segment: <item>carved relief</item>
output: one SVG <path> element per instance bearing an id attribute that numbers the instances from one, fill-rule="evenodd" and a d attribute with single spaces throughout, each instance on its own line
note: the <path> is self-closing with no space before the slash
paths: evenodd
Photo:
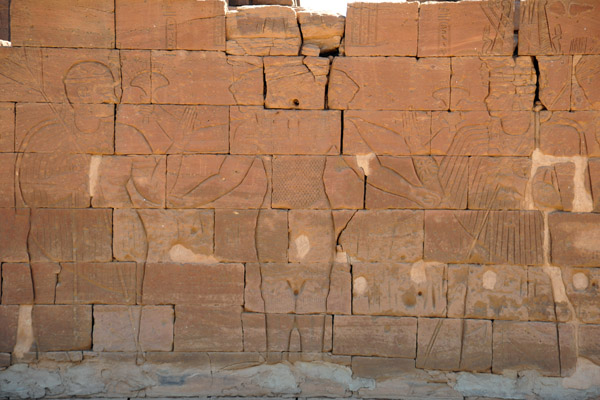
<path id="1" fill-rule="evenodd" d="M 585 55 L 583 56 L 575 56 L 573 59 L 573 83 L 571 106 L 572 110 L 600 110 L 600 80 L 598 77 L 600 74 L 600 55 Z"/>
<path id="2" fill-rule="evenodd" d="M 595 157 L 600 155 L 600 117 L 597 112 L 589 111 L 578 111 L 574 112 L 558 111 L 554 112 L 544 111 L 540 113 L 540 149 L 544 154 L 556 156 L 574 156 L 579 155 Z"/>
<path id="3" fill-rule="evenodd" d="M 549 110 L 570 110 L 571 106 L 571 87 L 573 58 L 570 56 L 536 56 L 538 62 L 540 74 L 539 75 L 539 95 L 541 103 Z"/>
<path id="4" fill-rule="evenodd" d="M 575 315 L 563 315 L 564 320 L 570 320 L 575 317 L 583 323 L 596 324 L 600 323 L 600 299 L 599 295 L 600 287 L 600 268 L 562 268 L 562 277 L 566 290 L 566 294 L 570 303 L 572 304 Z"/>
<path id="5" fill-rule="evenodd" d="M 575 196 L 574 189 L 574 178 L 576 166 L 570 162 L 564 163 L 558 163 L 551 166 L 543 167 L 539 167 L 533 179 L 532 188 L 532 194 L 536 207 L 543 209 L 571 211 L 573 207 L 573 201 Z"/>

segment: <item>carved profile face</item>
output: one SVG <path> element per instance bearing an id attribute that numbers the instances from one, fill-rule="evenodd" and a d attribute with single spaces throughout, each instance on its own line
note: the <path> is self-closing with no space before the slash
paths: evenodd
<path id="1" fill-rule="evenodd" d="M 119 84 L 115 80 L 111 70 L 105 65 L 99 62 L 87 61 L 73 65 L 67 72 L 63 81 L 67 98 L 70 103 L 114 103 L 118 100 L 114 89 Z"/>

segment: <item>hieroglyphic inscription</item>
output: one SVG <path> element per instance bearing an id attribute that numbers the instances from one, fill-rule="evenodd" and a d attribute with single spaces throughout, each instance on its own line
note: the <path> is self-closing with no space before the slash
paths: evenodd
<path id="1" fill-rule="evenodd" d="M 377 26 L 378 12 L 379 8 L 377 4 L 359 3 L 355 3 L 348 7 L 348 20 L 353 22 L 347 27 L 348 31 L 347 37 L 350 45 L 363 46 L 375 45 L 377 42 Z"/>

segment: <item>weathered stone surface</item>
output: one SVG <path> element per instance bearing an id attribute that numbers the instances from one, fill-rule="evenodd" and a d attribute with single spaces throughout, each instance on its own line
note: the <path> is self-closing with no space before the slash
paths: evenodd
<path id="1" fill-rule="evenodd" d="M 353 314 L 406 316 L 446 316 L 446 297 L 447 285 L 445 279 L 447 267 L 443 264 L 418 262 L 414 264 L 381 263 L 375 264 L 353 264 L 352 274 L 353 284 Z"/>
<path id="2" fill-rule="evenodd" d="M 492 368 L 494 373 L 501 373 L 508 370 L 516 371 L 529 370 L 535 370 L 546 376 L 560 376 L 560 367 L 558 337 L 558 330 L 555 323 L 500 321 L 493 321 L 493 364 Z"/>
<path id="3" fill-rule="evenodd" d="M 487 110 L 491 111 L 508 110 L 532 110 L 536 89 L 536 74 L 531 57 L 518 57 L 514 59 L 509 57 L 457 57 L 452 59 L 452 82 L 451 89 L 452 93 L 450 109 L 454 111 Z"/>
<path id="4" fill-rule="evenodd" d="M 1 40 L 5 41 L 9 39 L 10 35 L 10 15 L 9 17 L 10 9 L 10 4 L 9 0 L 2 0 L 0 3 L 0 36 Z M 10 363 L 10 355 L 8 360 Z"/>
<path id="5" fill-rule="evenodd" d="M 152 51 L 151 58 L 152 103 L 161 104 L 189 104 L 212 105 L 262 105 L 264 101 L 263 94 L 263 63 L 261 58 L 255 57 L 228 57 L 219 52 L 189 51 Z"/>
<path id="6" fill-rule="evenodd" d="M 267 91 L 264 105 L 268 108 L 299 109 L 323 109 L 325 105 L 325 88 L 328 80 L 329 68 L 329 59 L 316 57 L 264 57 L 265 77 Z"/>
<path id="7" fill-rule="evenodd" d="M 525 111 L 501 112 L 491 112 L 473 111 L 469 112 L 432 113 L 431 146 L 431 153 L 437 155 L 470 155 L 493 156 L 530 156 L 535 147 L 534 138 L 535 128 L 534 113 Z"/>
<path id="8" fill-rule="evenodd" d="M 14 151 L 15 118 L 15 105 L 11 103 L 0 103 L 0 152 L 10 152 Z"/>
<path id="9" fill-rule="evenodd" d="M 273 160 L 273 179 L 272 208 L 334 209 L 352 209 L 361 208 L 363 203 L 364 178 L 359 170 L 354 158 L 346 157 L 275 156 Z"/>
<path id="10" fill-rule="evenodd" d="M 114 48 L 115 42 L 115 28 L 114 24 L 115 12 L 115 4 L 113 0 L 80 0 L 76 2 L 61 0 L 50 2 L 42 2 L 35 0 L 25 0 L 16 2 L 11 5 L 10 16 L 11 40 L 13 46 L 73 47 L 110 48 Z"/>
<path id="11" fill-rule="evenodd" d="M 549 225 L 551 241 L 551 255 L 552 263 L 556 265 L 567 266 L 600 266 L 600 214 L 574 213 L 553 213 L 549 215 Z"/>
<path id="12" fill-rule="evenodd" d="M 289 253 L 288 257 L 290 262 L 302 262 L 306 263 L 315 262 L 327 262 L 332 263 L 335 257 L 336 243 L 336 238 L 334 234 L 334 225 L 331 211 L 323 210 L 291 210 L 289 213 Z"/>
<path id="13" fill-rule="evenodd" d="M 33 330 L 35 337 L 35 341 L 37 350 L 42 352 L 49 351 L 62 351 L 87 350 L 91 349 L 92 343 L 92 306 L 82 305 L 37 305 L 33 307 L 32 316 Z"/>
<path id="14" fill-rule="evenodd" d="M 565 377 L 569 377 L 576 374 L 578 353 L 576 336 L 577 332 L 576 326 L 571 324 L 558 324 L 558 330 L 560 357 L 561 376 Z"/>
<path id="15" fill-rule="evenodd" d="M 19 263 L 2 263 L 2 288 L 1 292 L 2 296 L 2 304 L 32 304 L 34 300 L 34 291 L 31 270 L 29 264 Z"/>
<path id="16" fill-rule="evenodd" d="M 315 55 L 332 53 L 338 50 L 341 39 L 344 35 L 345 17 L 338 14 L 332 14 L 322 13 L 310 10 L 296 10 L 297 18 L 301 29 L 303 46 L 316 46 L 319 53 Z"/>
<path id="17" fill-rule="evenodd" d="M 121 72 L 121 78 L 122 94 L 121 103 L 131 103 L 135 104 L 144 103 L 151 103 L 152 93 L 152 78 L 151 51 L 137 50 L 120 50 Z"/>
<path id="18" fill-rule="evenodd" d="M 229 107 L 217 106 L 152 105 L 118 105 L 115 135 L 115 151 L 119 154 L 169 154 L 192 153 L 227 153 L 229 148 Z"/>
<path id="19" fill-rule="evenodd" d="M 539 72 L 539 95 L 541 103 L 549 110 L 570 110 L 571 106 L 571 89 L 572 65 L 573 61 L 571 56 L 537 56 Z"/>
<path id="20" fill-rule="evenodd" d="M 597 18 L 599 4 L 594 0 L 583 0 L 575 2 L 568 0 L 557 0 L 550 3 L 544 0 L 524 0 L 520 7 L 521 16 L 520 20 L 518 54 L 542 55 L 565 54 L 600 54 L 600 48 L 600 22 Z"/>
<path id="21" fill-rule="evenodd" d="M 350 294 L 350 265 L 338 263 L 283 264 L 268 263 L 270 264 L 246 264 L 245 310 L 256 312 L 306 314 L 317 313 L 347 314 L 351 313 Z"/>
<path id="22" fill-rule="evenodd" d="M 241 7 L 228 12 L 226 18 L 227 42 L 227 50 L 228 54 L 241 55 L 276 56 L 278 55 L 289 56 L 298 55 L 302 41 L 295 10 L 289 7 L 275 6 L 266 6 L 262 7 Z"/>
<path id="23" fill-rule="evenodd" d="M 212 307 L 204 305 L 175 305 L 174 346 L 174 351 L 243 351 L 242 316 L 242 308 L 238 306 L 220 307 Z"/>
<path id="24" fill-rule="evenodd" d="M 600 159 L 589 159 L 588 163 L 589 173 L 591 185 L 591 191 L 593 199 L 593 211 L 600 212 Z M 564 210 L 569 211 L 568 208 Z"/>
<path id="25" fill-rule="evenodd" d="M 136 264 L 132 262 L 126 263 L 61 263 L 57 281 L 55 303 L 61 304 L 136 304 Z"/>
<path id="26" fill-rule="evenodd" d="M 467 207 L 468 172 L 469 158 L 460 156 L 426 157 L 405 157 L 375 156 L 369 157 L 366 202 L 366 208 L 370 209 L 387 208 L 441 208 L 462 209 Z"/>
<path id="27" fill-rule="evenodd" d="M 460 370 L 485 372 L 490 370 L 492 365 L 492 321 L 464 319 L 418 318 L 418 334 L 416 368 L 447 370 L 454 371 Z"/>
<path id="28" fill-rule="evenodd" d="M 543 209 L 571 211 L 573 207 L 573 203 L 575 194 L 574 189 L 574 178 L 576 167 L 572 162 L 564 162 L 554 164 L 550 166 L 541 167 L 537 168 L 536 173 L 533 178 L 532 187 L 532 197 L 537 208 Z M 594 182 L 593 177 L 594 170 L 592 161 L 590 160 L 589 168 L 592 179 L 592 186 Z"/>
<path id="29" fill-rule="evenodd" d="M 398 57 L 382 58 L 352 57 L 339 57 L 334 59 L 331 69 L 328 96 L 328 106 L 333 109 L 394 110 L 447 110 L 450 105 L 450 59 L 419 59 Z M 404 71 L 397 74 L 392 71 Z"/>
<path id="30" fill-rule="evenodd" d="M 469 198 L 468 203 L 469 209 L 496 210 L 503 210 L 524 209 L 527 185 L 530 177 L 531 165 L 531 159 L 518 157 L 470 157 L 469 162 Z"/>
<path id="31" fill-rule="evenodd" d="M 545 154 L 555 156 L 571 156 L 580 155 L 594 157 L 600 156 L 600 144 L 597 138 L 600 137 L 600 113 L 592 111 L 577 111 L 573 112 L 559 111 L 554 112 L 542 111 L 540 114 L 540 150 Z"/>
<path id="32" fill-rule="evenodd" d="M 210 263 L 217 261 L 213 256 L 214 216 L 213 210 L 114 210 L 114 234 L 113 241 L 115 259 L 122 261 L 173 262 Z"/>
<path id="33" fill-rule="evenodd" d="M 426 260 L 454 263 L 510 264 L 531 265 L 538 265 L 543 263 L 543 218 L 541 213 L 536 211 L 461 211 L 427 210 L 425 214 L 425 232 L 424 255 Z"/>
<path id="34" fill-rule="evenodd" d="M 408 358 L 415 358 L 416 354 L 417 319 L 411 318 L 378 317 L 363 316 L 336 316 L 333 331 L 333 353 L 338 354 Z"/>
<path id="35" fill-rule="evenodd" d="M 585 357 L 593 362 L 598 365 L 600 365 L 600 344 L 597 339 L 600 335 L 600 325 L 579 325 L 579 353 L 581 357 Z"/>
<path id="36" fill-rule="evenodd" d="M 0 238 L 0 260 L 7 262 L 28 262 L 30 256 L 27 242 L 30 230 L 30 209 L 0 209 Z"/>
<path id="37" fill-rule="evenodd" d="M 373 262 L 384 261 L 409 262 L 416 261 L 423 257 L 423 211 L 358 211 L 349 222 L 339 237 L 339 243 L 353 261 Z"/>
<path id="38" fill-rule="evenodd" d="M 332 316 L 324 315 L 301 315 L 279 314 L 266 314 L 266 330 L 267 350 L 278 352 L 330 352 L 332 348 Z"/>
<path id="39" fill-rule="evenodd" d="M 174 312 L 172 306 L 119 306 L 112 305 L 108 306 L 94 306 L 93 351 L 117 352 L 154 351 L 171 351 L 173 343 Z"/>
<path id="40" fill-rule="evenodd" d="M 0 207 L 15 207 L 15 171 L 17 156 L 17 154 L 11 153 L 0 153 Z"/>
<path id="41" fill-rule="evenodd" d="M 87 261 L 112 261 L 112 210 L 108 209 L 33 209 L 31 213 L 31 231 L 28 237 L 28 250 L 32 261 L 74 261 L 78 262 Z"/>
<path id="42" fill-rule="evenodd" d="M 34 263 L 30 265 L 33 282 L 33 289 L 35 297 L 34 299 L 36 304 L 54 304 L 56 293 L 56 286 L 58 275 L 61 271 L 61 267 L 59 263 Z"/>
<path id="43" fill-rule="evenodd" d="M 253 209 L 266 207 L 270 204 L 271 188 L 271 158 L 255 156 L 205 155 L 186 155 L 184 156 L 169 156 L 167 166 L 167 205 L 171 208 L 230 208 L 237 209 L 248 208 Z"/>
<path id="44" fill-rule="evenodd" d="M 119 0 L 115 2 L 116 8 L 116 32 L 117 48 L 142 49 L 172 49 L 195 50 L 225 50 L 225 21 L 226 3 L 222 1 L 198 1 L 190 0 L 167 3 L 157 0 L 148 1 L 140 0 Z"/>
<path id="45" fill-rule="evenodd" d="M 63 49 L 16 47 L 0 47 L 0 69 L 2 73 L 0 77 L 0 101 L 33 102 L 55 102 L 77 104 L 117 103 L 121 96 L 119 53 L 115 50 L 89 49 Z"/>
<path id="46" fill-rule="evenodd" d="M 15 305 L 0 305 L 0 351 L 5 352 L 12 352 L 15 346 L 17 339 L 17 331 L 19 310 L 19 306 Z"/>
<path id="47" fill-rule="evenodd" d="M 215 210 L 215 257 L 221 261 L 244 262 L 286 262 L 288 243 L 287 239 L 288 231 L 288 217 L 286 211 L 274 210 Z"/>
<path id="48" fill-rule="evenodd" d="M 584 323 L 591 323 L 600 324 L 600 299 L 598 296 L 598 288 L 600 288 L 600 268 L 562 268 L 562 278 L 564 285 L 567 298 L 562 301 L 569 301 L 575 314 L 573 316 L 568 308 L 565 313 L 560 313 L 559 318 L 564 321 L 569 321 L 575 318 Z"/>
<path id="49" fill-rule="evenodd" d="M 207 307 L 219 307 L 242 306 L 244 297 L 244 267 L 240 264 L 219 264 L 209 265 L 187 264 L 150 264 L 146 265 L 144 278 L 142 304 L 201 304 Z M 167 292 L 164 287 L 170 288 Z"/>
<path id="50" fill-rule="evenodd" d="M 347 19 L 345 37 L 345 51 L 347 56 L 417 56 L 417 41 L 419 17 L 419 2 L 412 2 L 399 4 L 389 3 L 382 3 L 378 4 L 357 2 L 349 4 L 347 10 Z"/>
<path id="51" fill-rule="evenodd" d="M 573 74 L 572 83 L 571 110 L 600 110 L 600 94 L 598 74 L 600 70 L 600 55 L 573 56 Z M 600 23 L 598 26 L 600 32 Z"/>
<path id="52" fill-rule="evenodd" d="M 280 110 L 266 110 L 261 107 L 232 107 L 230 111 L 231 125 L 230 138 L 232 154 L 309 154 L 313 155 L 326 154 L 339 154 L 341 125 L 341 113 L 337 111 L 302 111 Z"/>

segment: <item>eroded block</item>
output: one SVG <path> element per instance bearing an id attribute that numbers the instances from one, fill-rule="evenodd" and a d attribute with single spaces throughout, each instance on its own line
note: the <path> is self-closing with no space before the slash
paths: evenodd
<path id="1" fill-rule="evenodd" d="M 600 79 L 598 78 L 600 71 L 600 55 L 585 55 L 581 56 L 573 56 L 573 63 L 572 91 L 571 100 L 571 110 L 600 110 Z"/>
<path id="2" fill-rule="evenodd" d="M 569 56 L 536 56 L 540 72 L 539 77 L 539 95 L 541 103 L 549 110 L 570 110 L 571 106 L 571 86 L 573 57 Z"/>
<path id="3" fill-rule="evenodd" d="M 58 276 L 61 270 L 61 267 L 59 263 L 32 263 L 30 267 L 33 281 L 35 300 L 34 298 L 36 304 L 54 304 L 56 295 L 56 287 Z"/>
<path id="4" fill-rule="evenodd" d="M 571 211 L 573 207 L 573 203 L 575 195 L 574 180 L 576 169 L 575 164 L 570 162 L 563 162 L 554 164 L 550 166 L 541 167 L 537 168 L 532 184 L 532 197 L 537 208 L 544 209 Z M 594 168 L 592 160 L 590 160 L 589 167 L 590 176 L 592 184 L 592 190 L 594 183 Z"/>
<path id="5" fill-rule="evenodd" d="M 174 351 L 225 351 L 234 352 L 243 350 L 242 319 L 242 308 L 238 306 L 222 307 L 212 307 L 204 305 L 175 305 L 174 346 Z"/>
<path id="6" fill-rule="evenodd" d="M 15 346 L 17 339 L 17 333 L 19 310 L 19 306 L 15 305 L 0 305 L 0 351 L 5 352 L 12 352 Z"/>
<path id="7" fill-rule="evenodd" d="M 549 215 L 549 225 L 551 240 L 551 258 L 553 264 L 563 266 L 600 266 L 600 214 L 576 213 L 553 213 Z"/>
<path id="8" fill-rule="evenodd" d="M 92 346 L 92 306 L 84 305 L 37 305 L 33 307 L 32 316 L 33 330 L 35 337 L 36 348 L 40 351 L 44 352 L 51 351 L 62 351 L 91 350 Z"/>
<path id="9" fill-rule="evenodd" d="M 581 357 L 584 357 L 590 360 L 596 364 L 600 364 L 600 345 L 597 339 L 600 334 L 600 325 L 579 325 L 579 353 Z"/>
<path id="10" fill-rule="evenodd" d="M 332 316 L 324 315 L 300 315 L 278 314 L 266 314 L 266 320 L 267 350 L 279 352 L 330 352 L 332 348 Z"/>
<path id="11" fill-rule="evenodd" d="M 593 211 L 600 212 L 600 159 L 589 159 L 588 163 L 589 171 L 591 186 L 591 190 L 593 201 Z M 568 211 L 567 209 L 564 210 Z"/>
<path id="12" fill-rule="evenodd" d="M 303 46 L 316 46 L 321 54 L 325 54 L 332 53 L 338 50 L 341 40 L 344 35 L 345 21 L 345 17 L 341 15 L 335 14 L 322 13 L 311 10 L 304 10 L 298 9 L 296 12 L 302 35 L 302 40 Z"/>
<path id="13" fill-rule="evenodd" d="M 575 317 L 583 323 L 591 323 L 600 324 L 600 299 L 598 295 L 598 289 L 600 286 L 600 268 L 562 268 L 562 278 L 565 288 L 566 295 L 573 308 L 576 315 L 572 316 L 568 307 L 561 308 L 566 311 L 558 316 L 561 321 L 569 321 Z M 568 299 L 561 299 L 565 301 Z"/>
<path id="14" fill-rule="evenodd" d="M 334 236 L 334 226 L 331 211 L 325 210 L 290 210 L 289 215 L 289 261 L 306 263 L 315 262 L 333 262 L 335 256 L 336 246 L 336 236 Z"/>
<path id="15" fill-rule="evenodd" d="M 600 136 L 600 113 L 592 111 L 576 111 L 572 112 L 562 111 L 542 111 L 540 114 L 540 150 L 545 154 L 555 156 L 573 156 L 580 155 L 594 157 L 600 156 L 600 144 L 596 138 Z"/>
<path id="16" fill-rule="evenodd" d="M 32 304 L 34 300 L 34 290 L 31 269 L 29 264 L 21 263 L 2 263 L 2 304 Z"/>
<path id="17" fill-rule="evenodd" d="M 0 209 L 0 259 L 4 262 L 28 262 L 30 255 L 27 242 L 30 232 L 30 209 L 6 209 Z"/>

